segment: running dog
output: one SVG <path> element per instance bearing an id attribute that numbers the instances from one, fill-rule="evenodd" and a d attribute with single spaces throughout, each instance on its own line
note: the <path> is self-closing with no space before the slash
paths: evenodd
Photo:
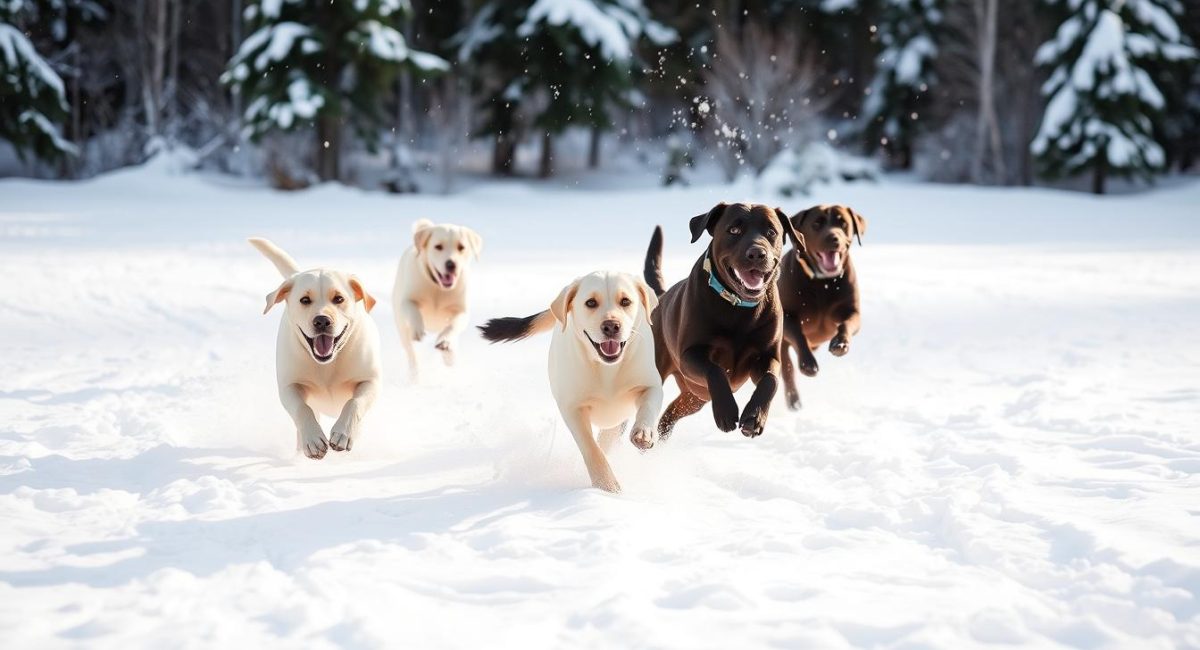
<path id="1" fill-rule="evenodd" d="M 398 266 L 392 295 L 395 323 L 408 359 L 411 379 L 417 380 L 419 370 L 413 342 L 423 340 L 428 331 L 436 332 L 435 348 L 441 352 L 445 365 L 454 365 L 457 338 L 467 327 L 467 278 L 471 260 L 478 259 L 484 245 L 479 234 L 469 228 L 448 224 L 435 224 L 422 218 L 413 225 L 413 245 L 404 252 Z"/>
<path id="2" fill-rule="evenodd" d="M 754 438 L 763 432 L 772 398 L 777 390 L 783 317 L 776 286 L 786 237 L 802 250 L 805 242 L 793 229 L 783 210 L 762 205 L 721 203 L 690 220 L 691 242 L 696 243 L 706 231 L 713 239 L 694 265 L 688 277 L 665 291 L 661 273 L 662 227 L 655 228 L 647 254 L 644 277 L 661 300 L 653 315 L 656 364 L 662 379 L 674 375 L 681 394 L 664 411 L 658 426 L 660 440 L 668 437 L 677 421 L 700 410 L 710 400 L 717 428 L 727 432 L 740 428 L 743 435 Z M 734 394 L 749 378 L 757 385 L 740 416 Z"/>
<path id="3" fill-rule="evenodd" d="M 819 205 L 796 214 L 791 219 L 793 227 L 810 245 L 804 250 L 798 249 L 786 259 L 779 283 L 779 290 L 785 318 L 784 339 L 781 352 L 784 384 L 788 407 L 793 410 L 801 408 L 790 349 L 795 348 L 800 371 L 808 377 L 816 376 L 819 369 L 813 352 L 823 344 L 829 341 L 829 351 L 839 358 L 849 351 L 850 341 L 859 331 L 861 322 L 859 294 L 855 269 L 850 258 L 851 238 L 857 238 L 861 247 L 861 237 L 866 231 L 866 219 L 849 207 L 838 205 Z"/>
<path id="4" fill-rule="evenodd" d="M 277 336 L 276 370 L 280 401 L 297 428 L 297 448 L 313 459 L 322 459 L 329 450 L 349 452 L 358 436 L 361 420 L 373 404 L 381 383 L 381 366 L 378 329 L 369 314 L 376 302 L 355 276 L 331 269 L 319 268 L 301 272 L 292 257 L 265 239 L 253 238 L 248 241 L 275 266 L 284 278 L 281 284 L 266 296 L 265 315 L 276 303 L 285 302 L 285 311 Z M 327 438 L 313 410 L 336 418 Z"/>
<path id="5" fill-rule="evenodd" d="M 553 328 L 549 357 L 549 378 L 553 395 L 581 453 L 593 486 L 612 492 L 621 491 L 605 455 L 632 419 L 631 443 L 644 451 L 655 445 L 657 416 L 662 404 L 662 384 L 656 368 L 650 316 L 659 302 L 646 284 L 630 274 L 598 271 L 577 279 L 563 289 L 548 309 L 526 318 L 494 318 L 479 328 L 484 338 L 492 342 L 516 341 Z M 595 437 L 595 428 L 600 430 L 599 445 Z"/>

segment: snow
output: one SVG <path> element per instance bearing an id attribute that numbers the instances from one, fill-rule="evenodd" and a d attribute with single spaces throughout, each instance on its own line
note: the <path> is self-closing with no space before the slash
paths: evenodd
<path id="1" fill-rule="evenodd" d="M 599 3 L 594 0 L 536 0 L 528 10 L 525 19 L 516 31 L 520 37 L 529 37 L 535 32 L 539 23 L 557 26 L 568 26 L 578 30 L 585 42 L 600 49 L 606 60 L 627 61 L 633 56 L 633 40 L 644 34 L 659 45 L 675 40 L 674 30 L 649 19 L 639 1 L 631 0 L 609 4 Z"/>
<path id="2" fill-rule="evenodd" d="M 50 89 L 61 102 L 64 95 L 63 83 L 60 77 L 39 54 L 25 35 L 11 25 L 0 23 L 0 51 L 3 51 L 5 67 L 9 69 L 26 68 L 40 84 Z M 35 97 L 39 94 L 40 88 L 35 85 L 28 89 L 30 94 Z"/>
<path id="3" fill-rule="evenodd" d="M 880 183 L 819 188 L 810 199 L 758 195 L 751 186 L 699 186 L 683 190 L 563 191 L 521 182 L 482 183 L 456 196 L 391 196 L 332 186 L 284 194 L 148 166 L 81 183 L 0 180 L 0 271 L 17 283 L 0 297 L 4 323 L 15 324 L 0 380 L 0 628 L 7 647 L 287 646 L 298 647 L 981 647 L 1195 647 L 1200 636 L 1200 517 L 1200 394 L 1195 324 L 1200 318 L 1200 182 L 1133 196 L 1102 198 L 1055 192 Z M 587 489 L 583 466 L 548 394 L 544 337 L 502 347 L 465 337 L 457 367 L 445 370 L 425 343 L 425 383 L 409 385 L 391 320 L 390 281 L 416 217 L 462 222 L 482 232 L 488 246 L 471 279 L 472 322 L 541 310 L 567 280 L 598 267 L 638 271 L 653 224 L 667 226 L 665 276 L 679 280 L 703 248 L 688 244 L 687 219 L 719 201 L 758 197 L 794 211 L 817 202 L 848 202 L 871 220 L 864 246 L 853 251 L 863 285 L 864 329 L 844 359 L 819 350 L 820 376 L 799 379 L 806 408 L 792 415 L 776 400 L 766 434 L 754 441 L 715 430 L 708 408 L 681 422 L 669 444 L 642 455 L 623 443 L 612 458 L 625 492 L 615 496 Z M 270 236 L 306 265 L 329 264 L 355 271 L 381 302 L 373 314 L 384 333 L 385 387 L 353 452 L 316 462 L 294 456 L 292 429 L 275 396 L 272 355 L 279 312 L 261 316 L 261 297 L 279 282 L 275 270 L 243 241 L 249 234 Z"/>
<path id="4" fill-rule="evenodd" d="M 937 54 L 937 49 L 932 40 L 925 33 L 914 37 L 905 43 L 897 52 L 893 52 L 896 82 L 902 85 L 914 86 L 919 85 L 925 61 L 933 58 Z"/>
<path id="5" fill-rule="evenodd" d="M 1085 167 L 1102 149 L 1108 163 L 1118 169 L 1157 168 L 1165 162 L 1165 153 L 1152 136 L 1152 126 L 1143 114 L 1125 118 L 1108 110 L 1099 114 L 1098 102 L 1113 103 L 1120 98 L 1131 98 L 1147 110 L 1161 110 L 1165 105 L 1165 97 L 1140 61 L 1160 56 L 1173 60 L 1195 57 L 1195 50 L 1180 42 L 1163 42 L 1164 36 L 1181 37 L 1177 27 L 1173 31 L 1163 24 L 1164 20 L 1174 23 L 1170 13 L 1149 0 L 1135 0 L 1128 5 L 1077 13 L 1064 21 L 1053 38 L 1039 48 L 1034 60 L 1041 65 L 1059 63 L 1042 89 L 1049 98 L 1038 133 L 1031 144 L 1031 151 L 1042 157 L 1054 149 L 1067 153 L 1068 168 Z M 1149 25 L 1153 31 L 1138 31 L 1138 25 L 1128 25 L 1125 17 L 1117 12 L 1123 8 L 1132 11 L 1129 15 L 1143 25 Z M 1069 59 L 1069 54 L 1082 38 L 1083 44 L 1078 56 Z M 1090 15 L 1095 18 L 1086 32 L 1082 21 Z M 1077 1 L 1072 9 L 1096 7 L 1093 2 L 1082 6 Z"/>
<path id="6" fill-rule="evenodd" d="M 78 147 L 73 143 L 63 137 L 59 128 L 48 119 L 44 114 L 31 110 L 24 110 L 18 118 L 22 124 L 30 122 L 51 141 L 53 147 L 58 150 L 73 155 L 78 154 Z"/>

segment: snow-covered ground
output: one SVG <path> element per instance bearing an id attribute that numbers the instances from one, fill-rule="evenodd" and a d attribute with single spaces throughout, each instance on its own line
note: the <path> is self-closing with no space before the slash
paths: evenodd
<path id="1" fill-rule="evenodd" d="M 667 226 L 667 279 L 680 279 L 702 246 L 687 244 L 686 220 L 720 200 L 763 199 L 748 185 L 624 191 L 538 190 L 524 182 L 480 184 L 459 195 L 398 197 L 333 187 L 286 195 L 148 168 L 74 184 L 0 180 L 0 320 L 8 331 L 0 389 L 0 633 L 5 648 L 230 646 L 355 647 L 973 647 L 987 645 L 1163 648 L 1200 646 L 1200 182 L 1105 199 L 1040 190 L 992 190 L 897 183 L 826 189 L 811 199 L 778 200 L 791 212 L 817 200 L 851 203 L 871 220 L 864 248 L 854 250 L 864 288 L 864 330 L 845 359 L 819 353 L 820 377 L 800 380 L 805 409 L 794 415 L 777 399 L 767 431 L 755 441 L 716 431 L 708 409 L 680 424 L 669 444 L 643 455 L 623 444 L 612 461 L 625 492 L 614 496 L 589 488 L 582 463 L 549 395 L 544 369 L 547 338 L 499 347 L 468 337 L 455 370 L 441 368 L 427 342 L 424 382 L 407 384 L 388 300 L 394 265 L 418 216 L 465 223 L 485 235 L 485 252 L 472 277 L 473 321 L 540 310 L 571 277 L 600 267 L 637 271 L 653 224 Z M 269 236 L 307 265 L 330 264 L 358 272 L 377 296 L 389 377 L 355 451 L 316 462 L 295 455 L 293 431 L 275 396 L 273 354 L 279 312 L 261 316 L 262 297 L 279 282 L 275 270 L 243 241 L 249 235 Z"/>

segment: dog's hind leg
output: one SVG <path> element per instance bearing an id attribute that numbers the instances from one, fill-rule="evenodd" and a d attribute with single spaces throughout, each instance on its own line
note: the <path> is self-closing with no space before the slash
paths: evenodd
<path id="1" fill-rule="evenodd" d="M 562 415 L 576 442 L 586 466 L 593 486 L 609 492 L 620 492 L 620 486 L 612 472 L 611 468 L 604 453 L 597 443 L 593 434 L 592 425 L 585 408 L 562 409 Z"/>
<path id="2" fill-rule="evenodd" d="M 801 401 L 796 384 L 795 369 L 791 353 L 792 347 L 785 338 L 781 343 L 780 356 L 781 354 L 781 370 L 785 391 L 787 405 L 789 409 L 794 411 L 801 409 Z"/>
<path id="3" fill-rule="evenodd" d="M 404 301 L 393 306 L 395 319 L 402 346 L 408 359 L 410 380 L 416 382 L 419 376 L 419 367 L 415 349 L 414 341 L 419 341 L 424 335 L 424 326 L 422 317 L 416 305 L 410 301 Z"/>
<path id="4" fill-rule="evenodd" d="M 695 395 L 685 391 L 680 394 L 666 409 L 661 416 L 658 426 L 658 436 L 660 441 L 665 442 L 670 436 L 675 425 L 679 419 L 693 414 L 702 409 L 706 402 Z"/>

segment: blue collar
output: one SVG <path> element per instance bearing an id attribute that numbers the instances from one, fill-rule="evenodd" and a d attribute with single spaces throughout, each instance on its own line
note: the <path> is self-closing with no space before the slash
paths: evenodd
<path id="1" fill-rule="evenodd" d="M 712 267 L 710 253 L 706 251 L 703 261 L 702 267 L 709 275 L 708 285 L 712 289 L 723 299 L 731 304 L 732 306 L 746 308 L 753 308 L 758 306 L 760 302 L 752 302 L 743 299 L 734 292 L 728 289 L 723 285 Z"/>

